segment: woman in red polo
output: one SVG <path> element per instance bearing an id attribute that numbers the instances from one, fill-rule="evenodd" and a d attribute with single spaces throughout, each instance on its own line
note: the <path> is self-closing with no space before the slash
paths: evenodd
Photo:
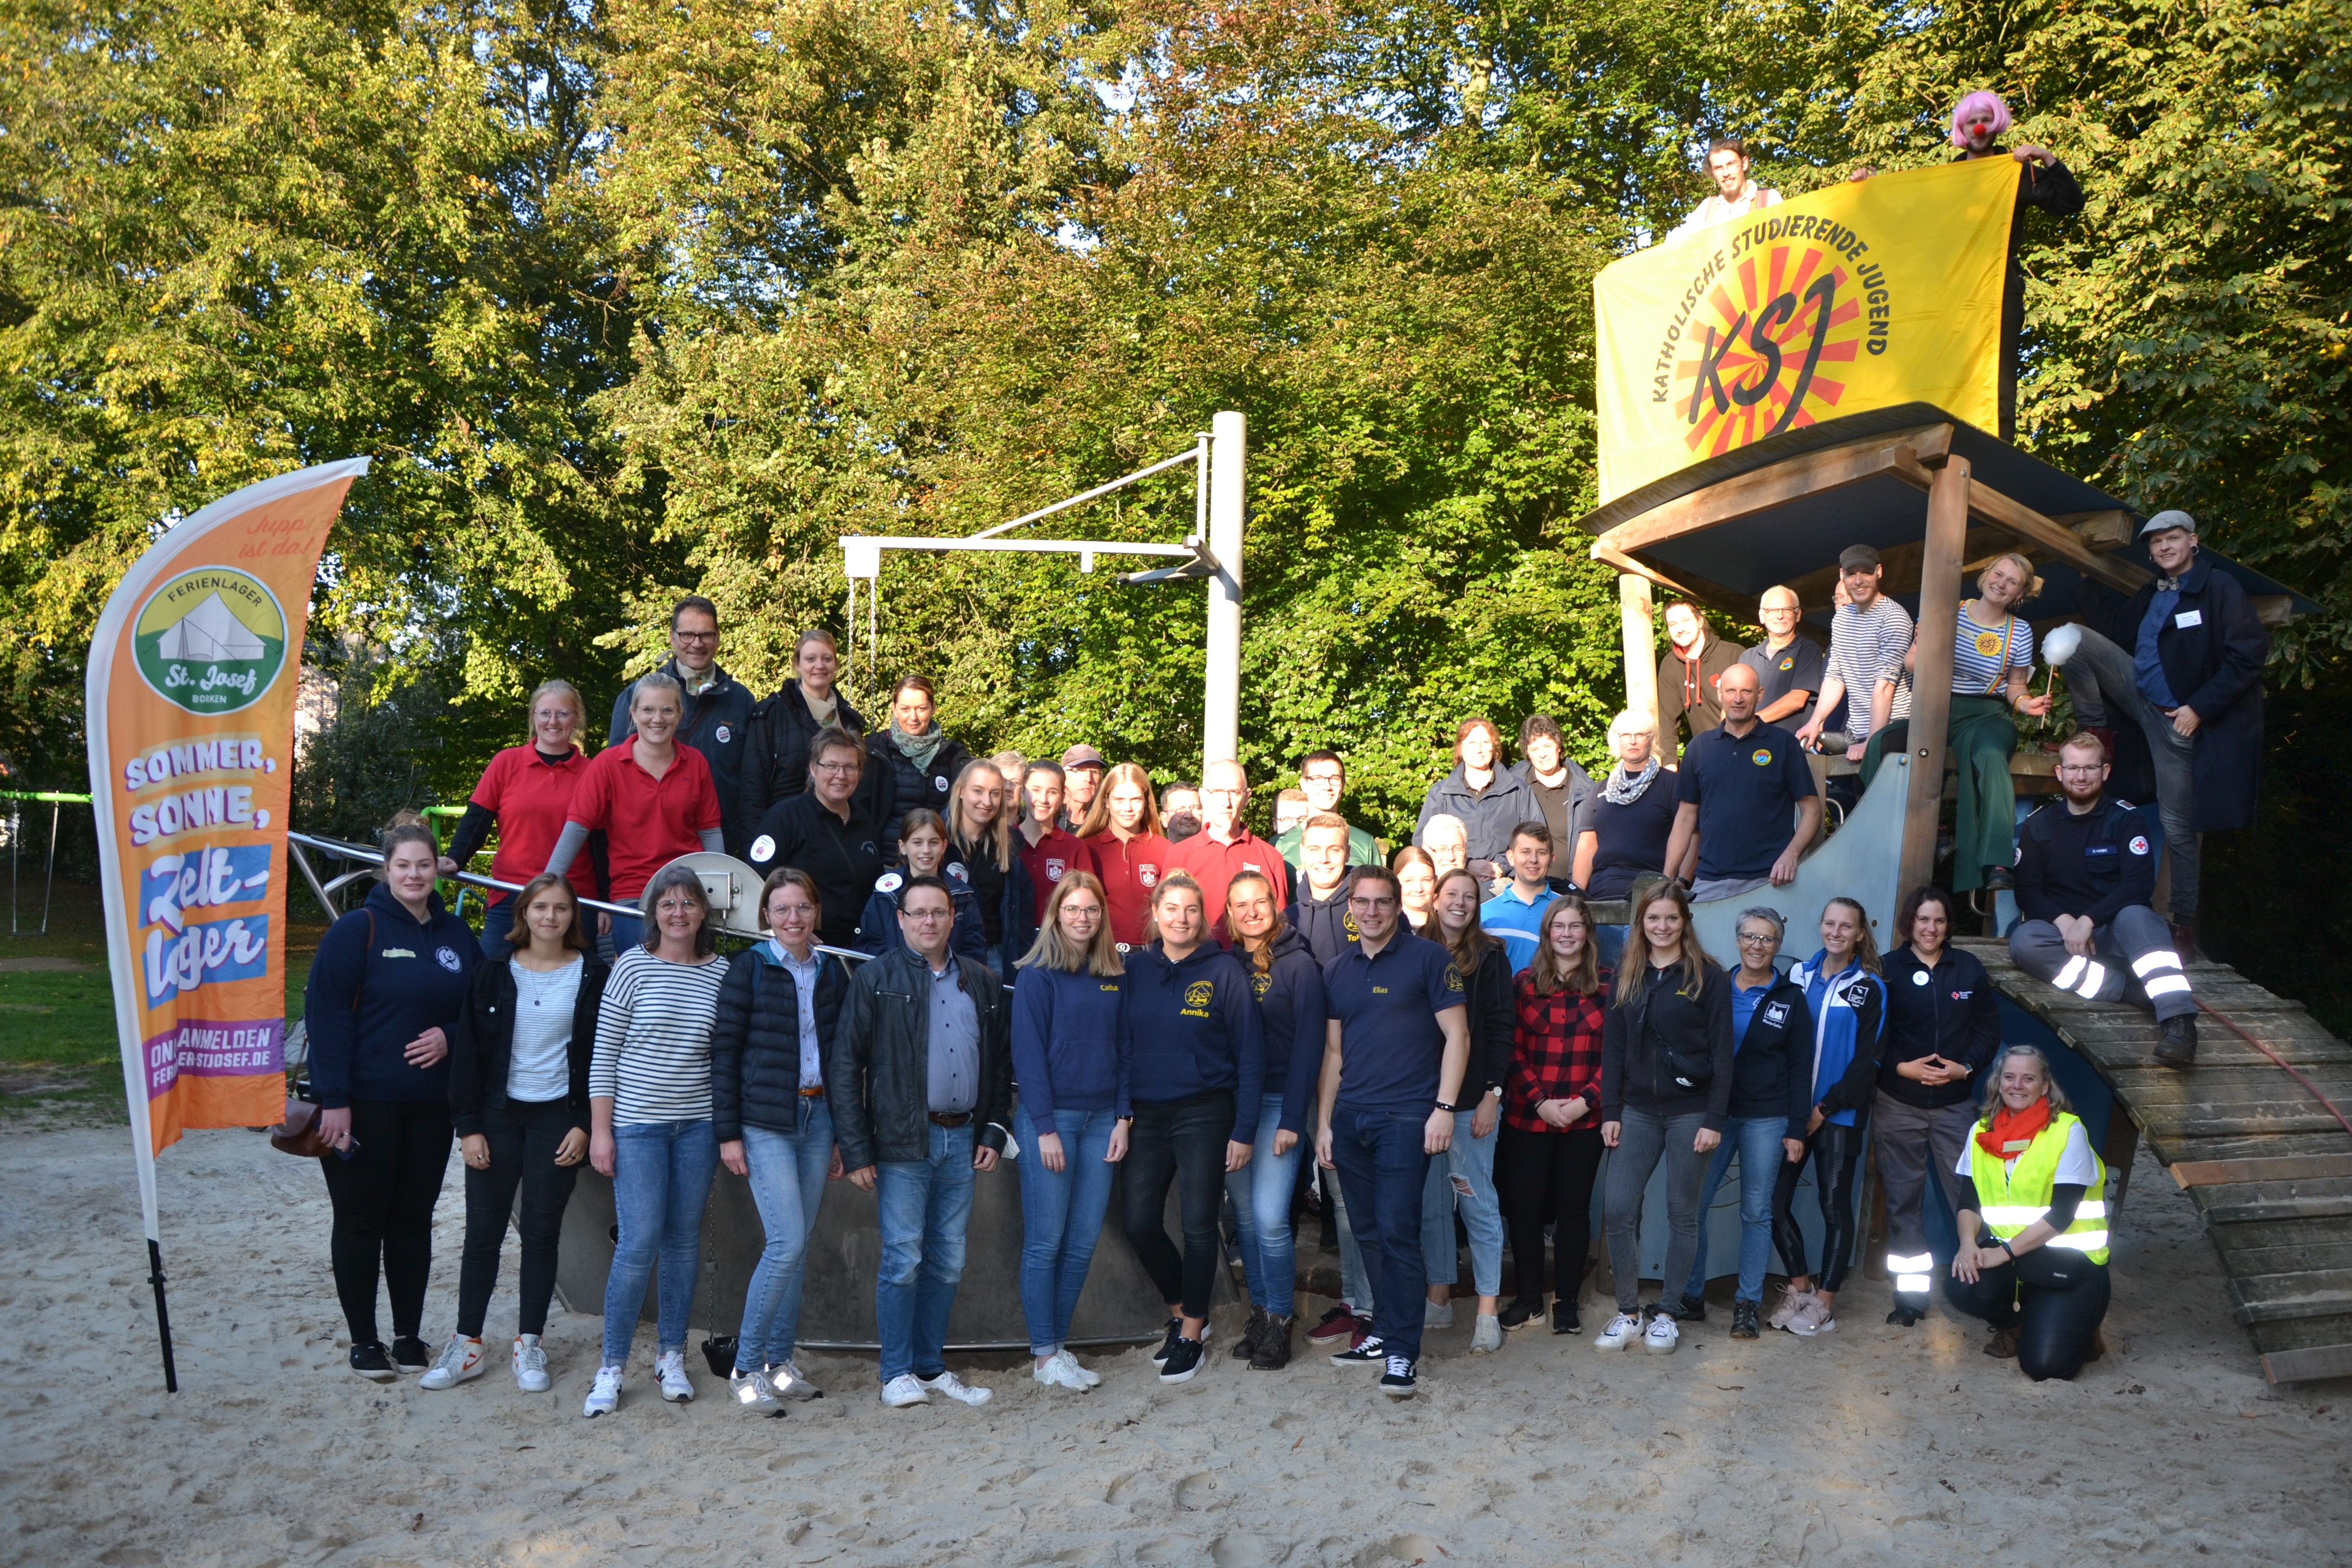
<path id="1" fill-rule="evenodd" d="M 672 859 L 698 850 L 723 851 L 719 800 L 709 763 L 697 749 L 677 745 L 676 733 L 683 709 L 683 693 L 675 679 L 658 670 L 637 679 L 630 709 L 635 735 L 607 748 L 589 763 L 571 801 L 564 827 L 544 870 L 562 876 L 595 830 L 605 833 L 607 867 L 614 902 L 636 903 L 653 875 Z M 645 918 L 614 915 L 610 928 L 614 944 L 622 953 L 644 943 Z"/>
<path id="2" fill-rule="evenodd" d="M 552 679 L 540 686 L 530 699 L 531 742 L 498 752 L 488 764 L 449 842 L 439 869 L 446 877 L 465 868 L 496 826 L 499 840 L 488 875 L 496 879 L 520 885 L 527 882 L 547 866 L 569 817 L 572 798 L 591 763 L 572 739 L 585 720 L 581 696 L 570 682 Z M 516 912 L 511 893 L 491 893 L 480 942 L 485 955 L 502 963 L 514 951 L 506 940 Z M 577 897 L 600 899 L 604 896 L 597 867 L 592 858 L 572 867 L 566 878 Z"/>
<path id="3" fill-rule="evenodd" d="M 1076 833 L 1094 861 L 1089 867 L 1103 881 L 1113 939 L 1123 949 L 1142 945 L 1155 888 L 1169 870 L 1172 847 L 1160 834 L 1160 821 L 1149 775 L 1139 764 L 1123 762 L 1108 771 Z"/>

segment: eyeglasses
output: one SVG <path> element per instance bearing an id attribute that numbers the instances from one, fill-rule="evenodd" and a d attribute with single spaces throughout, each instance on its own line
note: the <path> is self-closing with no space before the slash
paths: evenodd
<path id="1" fill-rule="evenodd" d="M 2058 766 L 2056 771 L 2062 773 L 2083 775 L 2095 774 L 2104 770 L 2107 764 L 2103 763 L 2088 764 L 2069 764 L 2062 762 Z"/>
<path id="2" fill-rule="evenodd" d="M 846 761 L 819 762 L 814 764 L 814 771 L 830 773 L 847 773 L 858 772 L 861 765 L 857 761 Z"/>
<path id="3" fill-rule="evenodd" d="M 1741 932 L 1737 934 L 1736 940 L 1739 944 L 1760 943 L 1768 943 L 1777 940 L 1771 932 Z"/>
<path id="4" fill-rule="evenodd" d="M 716 643 L 720 634 L 715 629 L 705 631 L 688 631 L 676 628 L 671 634 L 673 640 L 698 643 Z"/>

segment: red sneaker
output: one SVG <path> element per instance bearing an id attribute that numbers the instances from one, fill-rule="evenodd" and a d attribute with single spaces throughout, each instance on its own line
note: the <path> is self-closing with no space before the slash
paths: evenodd
<path id="1" fill-rule="evenodd" d="M 1307 1333 L 1310 1342 L 1320 1344 L 1346 1338 L 1352 1342 L 1358 1320 L 1349 1309 L 1344 1306 L 1338 1306 L 1327 1312 Z"/>

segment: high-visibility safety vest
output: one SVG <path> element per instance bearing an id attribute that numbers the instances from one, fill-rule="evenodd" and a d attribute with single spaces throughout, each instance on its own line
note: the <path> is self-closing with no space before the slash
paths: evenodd
<path id="1" fill-rule="evenodd" d="M 2001 1241 L 2011 1239 L 2044 1216 L 2052 1203 L 2055 1173 L 2071 1129 L 2080 1125 L 2078 1117 L 2059 1111 L 2011 1165 L 1984 1150 L 1972 1134 L 1969 1141 L 1970 1172 L 1981 1206 L 1979 1212 L 1988 1229 Z M 2095 1177 L 2086 1189 L 2071 1226 L 2044 1245 L 2083 1252 L 2092 1262 L 2105 1264 L 2108 1258 L 2107 1206 L 2103 1199 L 2106 1168 L 2094 1152 Z"/>

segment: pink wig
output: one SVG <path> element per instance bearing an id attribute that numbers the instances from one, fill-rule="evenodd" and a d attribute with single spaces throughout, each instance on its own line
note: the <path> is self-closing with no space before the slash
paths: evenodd
<path id="1" fill-rule="evenodd" d="M 1965 146 L 1965 139 L 1960 129 L 1965 121 L 1979 111 L 1990 110 L 1993 117 L 1993 134 L 1997 136 L 2006 132 L 2011 124 L 2011 111 L 2005 102 L 1998 94 L 1989 90 L 1980 89 L 1963 96 L 1955 106 L 1951 117 L 1951 142 L 1956 146 Z"/>

